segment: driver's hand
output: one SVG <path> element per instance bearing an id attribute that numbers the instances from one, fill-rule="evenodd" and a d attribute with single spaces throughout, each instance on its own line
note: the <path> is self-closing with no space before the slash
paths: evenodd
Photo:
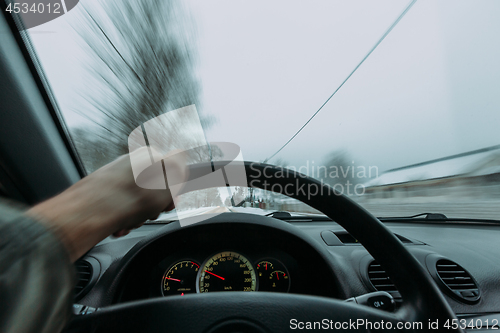
<path id="1" fill-rule="evenodd" d="M 132 229 L 140 226 L 145 220 L 156 218 L 162 211 L 173 209 L 173 199 L 170 190 L 158 190 L 144 189 L 136 185 L 132 171 L 129 155 L 124 155 L 84 178 L 60 194 L 31 208 L 26 214 L 37 219 L 56 233 L 62 241 L 68 251 L 72 261 L 76 260 L 104 238 L 112 234 L 119 236 L 125 235 Z M 176 153 L 174 157 L 165 160 L 165 169 L 168 174 L 181 182 L 185 180 L 187 176 L 186 162 L 183 154 Z M 134 163 L 150 164 L 150 156 L 146 147 L 133 152 Z"/>

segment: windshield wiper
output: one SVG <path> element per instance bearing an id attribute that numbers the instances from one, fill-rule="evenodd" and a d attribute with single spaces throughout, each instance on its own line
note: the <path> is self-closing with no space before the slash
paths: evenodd
<path id="1" fill-rule="evenodd" d="M 328 221 L 333 221 L 332 219 L 325 215 L 312 215 L 307 214 L 301 215 L 293 215 L 292 216 L 290 212 L 282 211 L 274 211 L 265 215 L 266 216 L 274 218 L 285 221 L 302 222 Z M 299 214 L 304 214 L 302 213 L 296 213 Z"/>
<path id="2" fill-rule="evenodd" d="M 292 216 L 289 212 L 283 211 L 274 211 L 270 213 L 265 215 L 266 216 L 275 218 L 279 219 L 288 218 Z"/>
<path id="3" fill-rule="evenodd" d="M 170 224 L 170 223 L 178 221 L 178 219 L 158 219 L 156 220 L 147 220 L 143 223 L 146 225 L 163 224 Z"/>
<path id="4" fill-rule="evenodd" d="M 427 213 L 422 213 L 410 216 L 396 217 L 377 217 L 380 221 L 384 220 L 403 219 L 415 219 L 417 218 L 429 220 L 448 220 L 447 216 L 441 213 L 431 213 L 425 212 Z"/>
<path id="5" fill-rule="evenodd" d="M 393 217 L 376 217 L 382 222 L 413 222 L 435 224 L 446 223 L 455 224 L 496 225 L 500 225 L 500 220 L 486 219 L 456 218 L 448 218 L 445 214 L 439 213 L 429 213 L 427 212 L 409 216 Z M 327 222 L 336 222 L 325 215 L 304 215 L 302 216 L 292 215 L 288 212 L 276 211 L 265 215 L 271 217 L 281 220 L 292 222 L 318 222 L 322 221 Z"/>
<path id="6" fill-rule="evenodd" d="M 495 225 L 500 225 L 500 220 L 486 219 L 464 218 L 449 218 L 445 215 L 441 213 L 420 213 L 422 214 L 411 215 L 413 216 L 391 217 L 376 217 L 382 222 L 406 222 L 433 223 L 444 223 L 467 224 Z"/>

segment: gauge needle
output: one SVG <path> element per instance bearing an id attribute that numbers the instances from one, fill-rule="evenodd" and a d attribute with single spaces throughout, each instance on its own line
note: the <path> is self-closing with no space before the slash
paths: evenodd
<path id="1" fill-rule="evenodd" d="M 168 276 L 166 279 L 174 281 L 181 282 L 181 280 L 172 278 L 168 278 Z"/>
<path id="2" fill-rule="evenodd" d="M 277 280 L 279 280 L 279 277 L 278 272 L 276 272 Z"/>
<path id="3" fill-rule="evenodd" d="M 205 272 L 214 276 L 220 279 L 224 280 L 226 279 L 222 277 L 210 272 L 206 270 L 205 271 Z"/>

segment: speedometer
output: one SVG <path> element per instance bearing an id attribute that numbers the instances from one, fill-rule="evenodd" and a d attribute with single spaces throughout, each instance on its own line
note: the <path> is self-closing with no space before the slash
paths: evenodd
<path id="1" fill-rule="evenodd" d="M 249 260 L 239 253 L 226 251 L 214 255 L 205 262 L 200 271 L 198 290 L 202 293 L 206 292 L 223 291 L 256 291 L 257 285 L 256 274 Z"/>

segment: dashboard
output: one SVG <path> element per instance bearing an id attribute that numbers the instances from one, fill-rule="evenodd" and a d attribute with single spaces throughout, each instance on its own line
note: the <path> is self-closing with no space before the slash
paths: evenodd
<path id="1" fill-rule="evenodd" d="M 175 225 L 167 225 L 162 237 L 146 244 L 129 263 L 121 285 L 117 289 L 117 295 L 113 303 L 159 297 L 183 296 L 192 293 L 222 292 L 239 291 L 274 292 L 316 295 L 340 296 L 336 284 L 330 282 L 335 280 L 334 273 L 326 258 L 319 255 L 314 247 L 292 232 L 298 231 L 290 225 L 291 230 L 276 229 L 268 225 L 242 223 L 246 214 L 225 214 L 217 217 L 218 223 L 201 224 L 194 227 L 179 227 Z"/>
<path id="2" fill-rule="evenodd" d="M 390 292 L 399 304 L 404 301 L 382 267 L 378 266 L 366 249 L 335 222 L 294 221 L 288 222 L 252 214 L 224 213 L 205 222 L 187 227 L 174 223 L 164 226 L 147 224 L 121 239 L 106 239 L 87 254 L 83 261 L 93 262 L 92 278 L 75 301 L 90 308 L 99 308 L 131 301 L 188 295 L 192 293 L 203 293 L 240 291 L 300 294 L 346 299 L 380 290 Z M 435 280 L 446 299 L 459 318 L 486 319 L 493 323 L 500 319 L 500 260 L 499 251 L 500 227 L 492 225 L 405 223 L 386 223 Z"/>

